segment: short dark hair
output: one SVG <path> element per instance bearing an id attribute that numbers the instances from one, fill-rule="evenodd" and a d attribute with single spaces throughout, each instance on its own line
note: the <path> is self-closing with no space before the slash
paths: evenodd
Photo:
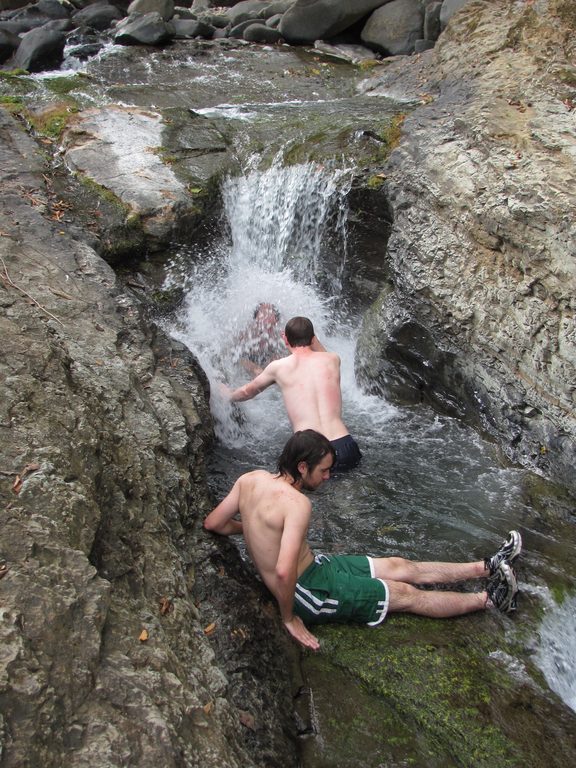
<path id="1" fill-rule="evenodd" d="M 335 462 L 336 456 L 335 449 L 327 438 L 317 431 L 310 429 L 296 431 L 285 445 L 278 460 L 278 474 L 291 476 L 295 482 L 301 478 L 301 474 L 298 469 L 298 464 L 303 461 L 307 464 L 309 470 L 311 471 L 323 460 L 326 455 L 330 454 Z"/>
<path id="2" fill-rule="evenodd" d="M 310 346 L 313 338 L 315 334 L 312 322 L 307 317 L 298 316 L 290 319 L 285 326 L 285 337 L 291 347 Z"/>

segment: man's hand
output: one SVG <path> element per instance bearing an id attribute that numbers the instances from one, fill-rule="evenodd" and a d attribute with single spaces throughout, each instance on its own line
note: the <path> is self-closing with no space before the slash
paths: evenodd
<path id="1" fill-rule="evenodd" d="M 295 615 L 291 620 L 283 622 L 285 627 L 291 636 L 299 642 L 303 646 L 315 650 L 319 650 L 320 644 L 317 638 L 309 632 L 300 618 Z"/>
<path id="2" fill-rule="evenodd" d="M 230 400 L 232 394 L 234 390 L 222 382 L 218 382 L 218 390 L 221 397 L 226 400 Z"/>

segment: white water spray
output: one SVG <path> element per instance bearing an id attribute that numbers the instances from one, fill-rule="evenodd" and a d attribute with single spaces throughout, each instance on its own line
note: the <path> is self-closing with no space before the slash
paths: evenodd
<path id="1" fill-rule="evenodd" d="M 572 709 L 576 712 L 576 595 L 563 600 L 560 604 L 553 602 L 551 598 L 547 599 L 545 613 L 539 632 L 540 643 L 534 659 L 542 671 L 551 689 Z"/>

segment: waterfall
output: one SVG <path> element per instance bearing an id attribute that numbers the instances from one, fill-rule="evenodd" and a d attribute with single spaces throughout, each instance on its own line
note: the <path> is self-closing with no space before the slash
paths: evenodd
<path id="1" fill-rule="evenodd" d="M 245 403 L 240 410 L 218 395 L 220 382 L 235 387 L 252 378 L 237 366 L 243 352 L 243 330 L 250 327 L 256 307 L 263 302 L 275 306 L 281 318 L 276 333 L 278 339 L 286 321 L 295 314 L 310 317 L 320 338 L 334 337 L 334 323 L 339 327 L 331 347 L 347 357 L 342 388 L 354 390 L 354 337 L 342 308 L 341 279 L 347 257 L 347 196 L 352 175 L 344 170 L 324 167 L 312 162 L 284 167 L 279 158 L 265 171 L 251 169 L 243 175 L 224 179 L 222 189 L 227 235 L 222 243 L 214 243 L 210 253 L 197 259 L 186 279 L 187 292 L 182 309 L 170 332 L 194 351 L 213 385 L 211 404 L 217 436 L 227 445 L 242 445 L 270 435 L 270 430 L 280 429 L 285 439 L 288 426 L 277 392 L 265 392 L 256 403 Z"/>

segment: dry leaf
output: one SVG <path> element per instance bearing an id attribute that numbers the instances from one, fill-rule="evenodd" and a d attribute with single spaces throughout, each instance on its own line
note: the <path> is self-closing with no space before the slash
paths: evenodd
<path id="1" fill-rule="evenodd" d="M 22 482 L 22 478 L 18 475 L 17 475 L 12 486 L 12 488 L 13 492 L 17 494 L 19 493 L 21 489 L 23 484 Z"/>
<path id="2" fill-rule="evenodd" d="M 208 702 L 207 704 L 203 706 L 203 710 L 207 715 L 211 713 L 213 711 L 214 707 L 214 703 L 212 702 Z"/>
<path id="3" fill-rule="evenodd" d="M 205 627 L 204 631 L 205 635 L 209 635 L 213 633 L 216 627 L 216 623 L 212 622 L 206 627 Z"/>
<path id="4" fill-rule="evenodd" d="M 140 634 L 138 639 L 142 642 L 146 642 L 149 638 L 149 634 L 147 630 L 143 629 Z"/>

